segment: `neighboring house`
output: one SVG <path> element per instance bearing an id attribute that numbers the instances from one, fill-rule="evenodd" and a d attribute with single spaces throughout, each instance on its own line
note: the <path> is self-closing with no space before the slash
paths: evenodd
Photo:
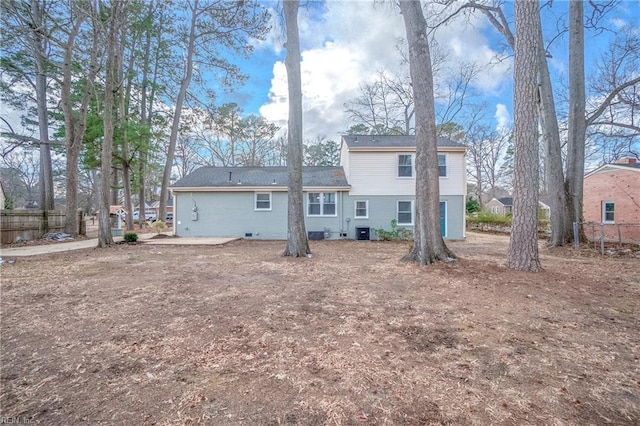
<path id="1" fill-rule="evenodd" d="M 494 214 L 499 215 L 506 216 L 512 214 L 513 204 L 513 197 L 501 197 L 499 198 L 493 198 L 485 204 L 485 209 L 489 211 Z"/>
<path id="2" fill-rule="evenodd" d="M 373 228 L 389 229 L 394 218 L 400 227 L 413 228 L 415 215 L 415 136 L 352 136 L 343 136 L 341 144 L 341 165 L 337 167 L 303 167 L 303 180 L 305 223 L 311 238 L 352 238 L 363 239 L 376 238 Z M 287 183 L 288 175 L 286 167 L 202 167 L 178 181 L 171 188 L 174 198 L 174 233 L 179 236 L 205 236 L 246 237 L 266 239 L 287 239 Z M 438 139 L 438 159 L 440 174 L 440 207 L 443 236 L 448 239 L 464 239 L 465 233 L 466 167 L 465 146 L 446 139 Z"/>
<path id="3" fill-rule="evenodd" d="M 611 164 L 604 165 L 585 175 L 584 182 L 583 209 L 584 221 L 598 223 L 606 225 L 606 236 L 611 239 L 618 239 L 618 227 L 620 231 L 620 236 L 622 240 L 640 242 L 640 199 L 640 165 L 635 158 L 623 158 Z"/>
<path id="4" fill-rule="evenodd" d="M 163 221 L 171 222 L 173 218 L 173 199 L 171 193 L 167 199 L 166 212 L 166 217 Z M 153 211 L 156 217 L 160 216 L 159 215 L 160 205 L 160 201 L 155 201 L 150 204 L 150 207 L 146 208 L 146 211 Z"/>
<path id="5" fill-rule="evenodd" d="M 485 204 L 485 210 L 487 210 L 494 214 L 499 215 L 505 216 L 513 214 L 513 197 L 502 197 L 498 198 L 493 198 Z M 550 218 L 550 207 L 542 201 L 538 201 L 538 208 L 539 214 L 546 218 Z"/>

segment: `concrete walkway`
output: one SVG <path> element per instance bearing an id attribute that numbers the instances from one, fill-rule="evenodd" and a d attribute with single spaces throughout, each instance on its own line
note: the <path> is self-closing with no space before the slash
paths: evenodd
<path id="1" fill-rule="evenodd" d="M 40 245 L 35 245 L 19 247 L 5 248 L 0 248 L 0 257 L 5 258 L 31 256 L 74 250 L 95 248 L 98 244 L 98 238 L 85 240 L 60 242 Z M 138 234 L 138 241 L 144 241 L 144 245 L 222 245 L 240 238 L 189 237 L 176 237 L 157 239 L 151 239 L 156 235 L 151 233 Z M 124 237 L 114 237 L 115 242 L 123 241 Z"/>

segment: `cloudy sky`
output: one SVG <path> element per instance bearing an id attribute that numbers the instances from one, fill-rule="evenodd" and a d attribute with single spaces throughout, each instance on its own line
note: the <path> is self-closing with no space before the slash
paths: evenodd
<path id="1" fill-rule="evenodd" d="M 320 135 L 333 140 L 349 127 L 346 118 L 344 104 L 358 97 L 360 84 L 374 81 L 380 70 L 401 74 L 407 74 L 407 66 L 398 50 L 405 36 L 403 19 L 389 2 L 329 0 L 323 3 L 315 1 L 310 8 L 302 8 L 299 15 L 302 58 L 303 105 L 305 138 L 314 139 Z M 473 85 L 491 102 L 492 112 L 499 114 L 501 125 L 510 122 L 509 109 L 500 102 L 510 91 L 510 58 L 496 65 L 495 59 L 498 52 L 493 50 L 485 34 L 492 32 L 487 21 L 479 16 L 467 21 L 455 21 L 437 33 L 438 44 L 448 53 L 448 68 L 455 69 L 463 62 L 476 62 L 483 70 Z M 255 56 L 241 65 L 250 76 L 248 84 L 230 96 L 248 112 L 258 113 L 281 126 L 285 127 L 288 114 L 286 74 L 284 63 L 283 32 L 280 21 L 276 19 L 272 32 L 266 41 L 257 46 Z"/>
<path id="2" fill-rule="evenodd" d="M 344 104 L 353 101 L 360 93 L 360 84 L 373 82 L 380 71 L 384 70 L 391 73 L 406 74 L 407 69 L 397 48 L 405 37 L 403 21 L 392 1 L 385 0 L 328 0 L 307 2 L 298 15 L 301 39 L 304 124 L 305 139 L 313 140 L 320 136 L 336 140 L 349 126 Z M 447 62 L 435 76 L 436 83 L 444 84 L 463 64 L 474 64 L 481 70 L 472 83 L 476 97 L 471 102 L 485 104 L 486 124 L 496 128 L 512 126 L 512 93 L 511 58 L 500 55 L 505 45 L 504 40 L 482 14 L 476 13 L 450 22 L 436 32 L 436 39 L 441 51 L 446 52 Z M 285 129 L 288 112 L 283 24 L 279 13 L 274 13 L 271 32 L 265 40 L 256 44 L 254 54 L 247 60 L 235 60 L 249 77 L 247 84 L 228 93 L 219 93 L 217 103 L 235 102 L 248 114 L 260 114 Z M 613 30 L 632 22 L 640 29 L 640 0 L 622 0 L 605 23 Z M 566 77 L 567 59 L 567 38 L 559 37 L 551 47 L 550 68 L 555 76 Z M 543 8 L 543 22 L 549 40 L 555 33 L 557 21 L 567 21 L 567 1 L 554 1 L 552 9 Z M 595 34 L 586 33 L 587 73 L 614 31 L 606 31 Z M 14 114 L 4 105 L 0 105 L 4 118 L 11 118 L 16 127 L 19 122 L 19 114 Z M 278 0 L 262 2 L 275 10 L 282 8 Z M 505 11 L 508 17 L 513 18 L 512 2 L 506 2 Z M 563 87 L 557 83 L 556 90 Z"/>
<path id="3" fill-rule="evenodd" d="M 300 11 L 299 18 L 302 55 L 302 70 L 304 125 L 305 139 L 314 139 L 320 135 L 335 140 L 348 126 L 344 104 L 359 96 L 359 84 L 373 81 L 380 70 L 401 73 L 407 72 L 397 47 L 405 37 L 403 19 L 390 2 L 363 0 L 330 0 L 323 2 L 312 2 Z M 500 55 L 505 43 L 482 14 L 477 13 L 472 16 L 451 21 L 436 33 L 436 40 L 443 51 L 447 53 L 447 64 L 442 72 L 435 75 L 436 82 L 444 82 L 463 63 L 473 63 L 482 70 L 472 84 L 477 96 L 476 101 L 485 102 L 491 127 L 510 126 L 512 114 L 512 93 L 511 58 Z M 250 77 L 246 87 L 223 96 L 219 100 L 236 102 L 248 113 L 258 113 L 281 126 L 286 126 L 288 106 L 282 27 L 281 18 L 276 18 L 270 35 L 265 42 L 259 44 L 253 57 L 241 64 Z M 543 22 L 553 32 L 557 18 L 566 20 L 567 2 L 554 2 L 553 10 L 543 12 Z M 640 0 L 623 1 L 612 21 L 636 18 L 640 15 Z M 566 69 L 566 40 L 551 47 L 557 49 L 551 60 L 552 70 L 561 75 Z M 606 35 L 601 34 L 591 40 L 587 34 L 587 45 L 592 46 L 603 41 Z M 505 10 L 508 16 L 512 16 L 512 9 L 508 4 Z M 504 59 L 497 61 L 498 55 Z M 595 49 L 588 49 L 588 54 Z"/>

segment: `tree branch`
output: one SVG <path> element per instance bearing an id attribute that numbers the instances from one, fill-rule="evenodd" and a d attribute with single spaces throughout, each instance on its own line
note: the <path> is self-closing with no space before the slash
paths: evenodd
<path id="1" fill-rule="evenodd" d="M 586 125 L 589 126 L 593 124 L 597 120 L 616 97 L 620 92 L 627 88 L 635 85 L 640 83 L 640 76 L 626 82 L 615 88 L 605 99 L 601 104 L 586 120 Z"/>

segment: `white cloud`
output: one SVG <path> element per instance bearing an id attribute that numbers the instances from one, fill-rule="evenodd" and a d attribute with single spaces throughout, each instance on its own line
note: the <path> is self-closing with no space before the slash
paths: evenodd
<path id="1" fill-rule="evenodd" d="M 344 111 L 344 104 L 358 96 L 360 83 L 373 81 L 380 70 L 401 73 L 407 72 L 397 48 L 405 33 L 402 17 L 388 4 L 354 1 L 326 1 L 323 16 L 302 10 L 300 16 L 301 45 L 307 47 L 303 49 L 301 62 L 303 93 L 304 129 L 305 139 L 311 139 L 323 135 L 334 139 L 348 127 Z M 483 92 L 497 92 L 508 73 L 509 62 L 487 65 L 494 62 L 495 52 L 490 49 L 488 41 L 480 33 L 481 24 L 469 25 L 454 22 L 441 30 L 438 36 L 440 45 L 447 49 L 450 62 L 449 69 L 459 69 L 459 62 L 473 60 L 482 65 L 482 72 L 474 86 Z M 286 71 L 283 62 L 277 62 L 274 66 L 268 103 L 261 107 L 260 112 L 265 118 L 285 127 L 288 113 Z"/>
<path id="2" fill-rule="evenodd" d="M 500 133 L 508 131 L 511 127 L 511 116 L 507 108 L 507 106 L 499 102 L 496 106 L 495 116 L 497 124 L 496 128 Z"/>

